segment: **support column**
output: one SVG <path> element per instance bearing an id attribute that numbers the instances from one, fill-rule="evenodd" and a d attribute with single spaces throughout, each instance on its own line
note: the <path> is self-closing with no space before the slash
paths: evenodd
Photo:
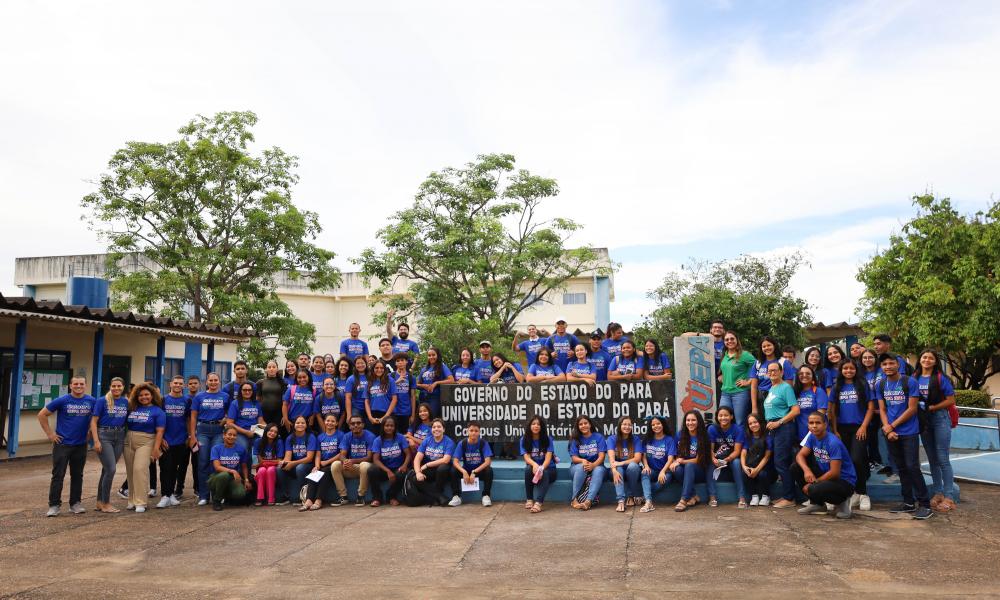
<path id="1" fill-rule="evenodd" d="M 21 409 L 21 396 L 26 344 L 26 335 L 27 319 L 20 319 L 15 328 L 14 361 L 13 379 L 10 393 L 7 444 L 8 456 L 11 458 L 15 457 L 19 444 L 19 425 Z"/>
<path id="2" fill-rule="evenodd" d="M 209 342 L 207 349 L 206 364 L 206 373 L 214 372 L 215 368 L 215 342 Z"/>
<path id="3" fill-rule="evenodd" d="M 154 365 L 155 371 L 153 377 L 154 385 L 161 390 L 163 389 L 163 376 L 165 357 L 165 337 L 162 336 L 157 339 L 155 364 Z"/>
<path id="4" fill-rule="evenodd" d="M 94 338 L 92 378 L 92 396 L 97 397 L 100 395 L 102 380 L 102 373 L 104 349 L 104 329 L 100 328 L 95 331 Z"/>
<path id="5" fill-rule="evenodd" d="M 202 344 L 194 342 L 185 342 L 185 352 L 183 373 L 186 379 L 191 376 L 201 377 L 202 353 Z"/>

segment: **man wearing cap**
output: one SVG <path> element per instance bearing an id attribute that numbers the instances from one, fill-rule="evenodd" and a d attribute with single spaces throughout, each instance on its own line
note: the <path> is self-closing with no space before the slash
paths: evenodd
<path id="1" fill-rule="evenodd" d="M 482 383 L 489 383 L 491 378 L 495 371 L 492 362 L 492 345 L 487 339 L 480 342 L 479 347 L 481 358 L 473 363 L 473 370 L 476 375 L 476 379 Z"/>
<path id="2" fill-rule="evenodd" d="M 566 332 L 567 324 L 565 318 L 559 318 L 555 323 L 556 332 L 547 339 L 547 346 L 553 353 L 554 362 L 562 369 L 565 370 L 566 366 L 574 357 L 574 347 L 580 343 L 575 336 Z"/>
<path id="3" fill-rule="evenodd" d="M 611 361 L 611 357 L 609 353 L 603 349 L 602 345 L 603 339 L 599 333 L 595 332 L 590 335 L 590 354 L 586 361 L 591 364 L 595 371 L 598 382 L 607 381 L 608 366 Z"/>
<path id="4" fill-rule="evenodd" d="M 547 345 L 547 338 L 539 337 L 537 328 L 533 323 L 527 326 L 528 339 L 517 343 L 521 336 L 520 332 L 516 332 L 512 345 L 512 350 L 516 352 L 520 351 L 525 354 L 528 367 L 536 363 L 538 351 Z"/>

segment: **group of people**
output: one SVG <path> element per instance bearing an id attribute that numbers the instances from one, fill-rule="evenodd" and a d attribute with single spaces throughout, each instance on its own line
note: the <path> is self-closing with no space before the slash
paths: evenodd
<path id="1" fill-rule="evenodd" d="M 478 360 L 465 348 L 450 368 L 436 348 L 427 348 L 419 369 L 412 366 L 420 350 L 404 322 L 379 342 L 379 355 L 370 354 L 357 324 L 352 324 L 339 357 L 300 355 L 282 368 L 269 360 L 259 381 L 249 381 L 249 366 L 242 360 L 233 365 L 233 380 L 223 384 L 217 374 L 171 378 L 165 394 L 149 381 L 126 391 L 124 380 L 112 379 L 106 396 L 96 399 L 86 394 L 86 379 L 73 376 L 68 394 L 52 401 L 39 414 L 40 425 L 54 444 L 48 515 L 59 515 L 65 470 L 71 471 L 70 511 L 81 513 L 82 473 L 89 441 L 103 464 L 97 490 L 97 511 L 114 513 L 110 494 L 119 458 L 126 457 L 128 508 L 143 513 L 156 487 L 156 465 L 160 473 L 158 509 L 180 505 L 189 464 L 193 464 L 197 504 L 215 507 L 252 502 L 259 505 L 295 503 L 301 512 L 350 503 L 346 479 L 358 479 L 354 505 L 400 503 L 460 505 L 462 485 L 480 489 L 484 506 L 491 503 L 493 449 L 476 423 L 465 424 L 466 436 L 451 440 L 440 417 L 441 385 L 488 385 L 494 383 L 670 379 L 672 365 L 656 340 L 645 340 L 640 352 L 618 324 L 610 323 L 606 336 L 593 335 L 586 345 L 568 332 L 561 318 L 551 336 L 541 338 L 535 325 L 511 349 L 526 354 L 527 371 L 481 341 Z M 695 483 L 705 482 L 710 506 L 717 505 L 716 478 L 733 478 L 741 507 L 768 506 L 775 477 L 781 478 L 781 495 L 774 507 L 795 506 L 796 497 L 809 499 L 802 512 L 816 512 L 836 504 L 836 516 L 849 517 L 852 507 L 870 508 L 866 485 L 873 463 L 879 460 L 878 430 L 887 443 L 890 466 L 901 479 L 903 502 L 893 510 L 922 518 L 955 508 L 953 478 L 947 459 L 954 391 L 933 352 L 921 353 L 914 373 L 903 358 L 892 353 L 889 336 L 875 336 L 875 349 L 828 347 L 823 357 L 816 348 L 807 349 L 798 370 L 770 336 L 759 343 L 759 357 L 743 350 L 737 336 L 720 322 L 712 323 L 721 393 L 714 423 L 707 424 L 698 410 L 683 415 L 676 437 L 669 418 L 651 417 L 644 438 L 634 434 L 637 423 L 625 416 L 617 424 L 616 433 L 605 439 L 587 416 L 577 418 L 569 448 L 574 508 L 591 509 L 609 472 L 615 488 L 618 512 L 639 504 L 642 512 L 654 511 L 653 495 L 674 480 L 682 484 L 678 512 L 699 504 Z M 540 513 L 548 490 L 557 477 L 555 443 L 543 418 L 535 416 L 527 424 L 516 451 L 524 461 L 525 509 Z M 929 492 L 919 471 L 917 436 L 922 436 L 931 461 L 934 484 Z M 58 414 L 55 432 L 47 419 Z"/>

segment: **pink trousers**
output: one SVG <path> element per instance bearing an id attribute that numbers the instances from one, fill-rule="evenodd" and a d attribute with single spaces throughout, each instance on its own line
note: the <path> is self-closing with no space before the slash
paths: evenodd
<path id="1" fill-rule="evenodd" d="M 258 501 L 266 501 L 269 503 L 275 503 L 276 466 L 267 466 L 265 467 L 259 467 L 256 472 L 257 498 Z"/>

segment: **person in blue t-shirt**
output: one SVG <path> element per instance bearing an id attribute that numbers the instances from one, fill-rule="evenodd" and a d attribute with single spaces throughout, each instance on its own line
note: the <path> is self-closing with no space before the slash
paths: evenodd
<path id="1" fill-rule="evenodd" d="M 351 323 L 349 326 L 349 338 L 342 341 L 340 345 L 340 354 L 352 361 L 359 357 L 366 357 L 369 353 L 369 349 L 366 341 L 359 339 L 361 328 L 358 323 Z"/>
<path id="2" fill-rule="evenodd" d="M 797 432 L 797 439 L 802 440 L 808 432 L 808 415 L 814 411 L 827 412 L 828 396 L 824 384 L 817 379 L 817 375 L 812 368 L 803 364 L 798 370 L 796 379 L 793 386 L 800 412 L 796 418 Z"/>
<path id="3" fill-rule="evenodd" d="M 83 478 L 90 425 L 96 400 L 85 393 L 86 378 L 76 375 L 70 379 L 70 393 L 59 397 L 53 400 L 40 410 L 37 416 L 40 426 L 47 437 L 53 444 L 52 461 L 53 465 L 50 483 L 47 516 L 52 517 L 59 515 L 61 504 L 61 495 L 67 467 L 70 472 L 70 511 L 76 514 L 87 512 L 81 503 L 82 496 Z M 52 431 L 48 418 L 52 414 L 57 414 L 56 431 Z"/>
<path id="4" fill-rule="evenodd" d="M 608 379 L 612 381 L 633 381 L 642 379 L 645 367 L 645 363 L 643 358 L 637 354 L 634 344 L 630 341 L 624 341 L 621 346 L 621 354 L 612 358 L 608 371 Z"/>
<path id="5" fill-rule="evenodd" d="M 806 437 L 804 445 L 796 456 L 796 461 L 792 468 L 792 474 L 797 484 L 811 503 L 797 510 L 799 514 L 826 514 L 826 503 L 837 505 L 836 518 L 846 519 L 851 517 L 851 498 L 854 493 L 856 474 L 847 449 L 838 437 L 828 432 L 826 414 L 814 410 L 808 417 L 810 435 Z"/>
<path id="6" fill-rule="evenodd" d="M 683 475 L 681 498 L 675 508 L 675 512 L 682 512 L 698 504 L 701 500 L 695 493 L 695 484 L 699 480 L 703 480 L 708 488 L 709 506 L 717 506 L 716 481 L 712 475 L 713 467 L 711 445 L 703 417 L 698 410 L 689 410 L 684 416 L 678 443 L 678 456 L 671 466 L 675 476 Z"/>
<path id="7" fill-rule="evenodd" d="M 341 460 L 343 435 L 339 430 L 339 418 L 332 414 L 327 414 L 323 420 L 323 430 L 317 437 L 317 448 L 311 473 L 321 472 L 320 480 L 317 482 L 310 479 L 306 481 L 306 498 L 299 510 L 299 512 L 320 510 L 328 496 L 333 480 L 332 474 L 333 470 L 332 465 Z"/>
<path id="8" fill-rule="evenodd" d="M 765 427 L 763 418 L 760 414 L 750 413 L 746 419 L 746 443 L 741 452 L 741 459 L 742 467 L 748 483 L 749 491 L 751 495 L 750 506 L 768 506 L 770 502 L 770 490 L 774 480 L 773 471 L 770 465 L 773 454 L 773 438 L 768 433 Z"/>
<path id="9" fill-rule="evenodd" d="M 873 351 L 880 357 L 886 354 L 891 354 L 896 358 L 899 376 L 907 376 L 913 373 L 913 370 L 903 355 L 895 354 L 892 350 L 893 339 L 887 334 L 878 334 L 873 337 Z"/>
<path id="10" fill-rule="evenodd" d="M 226 426 L 223 435 L 223 443 L 215 446 L 210 450 L 210 454 L 214 472 L 207 480 L 211 493 L 214 511 L 222 511 L 225 503 L 230 505 L 242 502 L 252 487 L 248 468 L 249 460 L 245 449 L 239 447 L 236 443 L 238 433 L 233 426 Z"/>
<path id="11" fill-rule="evenodd" d="M 855 494 L 851 500 L 852 508 L 856 506 L 864 511 L 871 510 L 871 501 L 867 493 L 867 481 L 870 475 L 867 438 L 869 430 L 868 426 L 875 416 L 873 394 L 870 390 L 864 376 L 852 361 L 846 360 L 840 363 L 838 375 L 831 388 L 829 399 L 828 421 L 834 433 L 847 447 L 857 478 L 855 485 Z"/>
<path id="12" fill-rule="evenodd" d="M 190 449 L 188 445 L 188 425 L 190 414 L 190 401 L 184 393 L 184 377 L 176 374 L 169 383 L 168 395 L 163 396 L 163 409 L 166 415 L 166 424 L 162 443 L 163 451 L 159 462 L 161 482 L 160 486 L 162 497 L 156 508 L 164 508 L 180 504 L 190 459 Z"/>
<path id="13" fill-rule="evenodd" d="M 313 418 L 316 423 L 321 424 L 321 430 L 325 425 L 326 417 L 331 415 L 336 419 L 338 431 L 342 428 L 344 421 L 344 398 L 337 392 L 337 375 L 328 375 L 324 381 L 321 393 L 317 395 L 314 401 L 313 412 Z M 348 366 L 345 362 L 339 366 Z"/>
<path id="14" fill-rule="evenodd" d="M 287 387 L 282 398 L 282 425 L 290 432 L 294 420 L 301 415 L 307 420 L 307 426 L 312 420 L 316 395 L 314 391 L 311 373 L 301 370 L 296 373 L 296 383 Z"/>
<path id="15" fill-rule="evenodd" d="M 588 360 L 588 353 L 586 348 L 581 344 L 577 344 L 574 350 L 576 360 L 572 362 L 567 363 L 564 371 L 567 382 L 583 382 L 593 386 L 596 384 L 597 376 L 595 372 L 595 368 Z"/>
<path id="16" fill-rule="evenodd" d="M 294 385 L 296 382 L 296 376 L 298 369 L 296 362 L 291 360 L 286 360 L 285 370 L 283 378 L 287 386 L 288 385 Z"/>
<path id="17" fill-rule="evenodd" d="M 547 426 L 543 418 L 537 415 L 532 417 L 525 429 L 525 434 L 521 437 L 519 450 L 525 462 L 524 477 L 526 501 L 525 508 L 533 513 L 540 513 L 543 509 L 543 503 L 547 492 L 551 484 L 555 481 L 557 476 L 556 463 L 554 457 L 554 439 L 549 435 Z"/>
<path id="18" fill-rule="evenodd" d="M 491 491 L 493 479 L 493 471 L 491 467 L 493 453 L 490 444 L 481 438 L 481 428 L 478 422 L 472 421 L 467 426 L 467 438 L 460 441 L 456 444 L 452 459 L 451 487 L 453 496 L 449 502 L 449 506 L 458 506 L 462 504 L 461 493 L 461 485 L 463 480 L 468 484 L 472 484 L 479 478 L 483 506 L 492 506 Z"/>
<path id="19" fill-rule="evenodd" d="M 402 353 L 407 355 L 409 360 L 409 364 L 412 365 L 413 359 L 420 354 L 420 349 L 418 344 L 409 338 L 409 326 L 407 322 L 402 322 L 397 325 L 397 335 L 393 335 L 392 330 L 392 323 L 395 310 L 391 308 L 387 311 L 386 330 L 386 337 L 390 339 L 393 355 Z"/>
<path id="20" fill-rule="evenodd" d="M 648 419 L 648 431 L 643 443 L 643 448 L 641 480 L 644 502 L 640 512 L 647 513 L 656 509 L 652 499 L 654 494 L 668 485 L 672 478 L 672 472 L 670 468 L 676 458 L 677 452 L 676 440 L 670 434 L 670 429 L 666 418 L 656 415 Z"/>
<path id="21" fill-rule="evenodd" d="M 223 386 L 222 391 L 227 395 L 226 409 L 228 410 L 229 405 L 239 397 L 239 388 L 244 383 L 249 382 L 247 377 L 249 370 L 247 362 L 242 360 L 237 360 L 233 366 L 233 371 L 234 379 Z M 251 382 L 255 391 L 257 387 Z"/>
<path id="22" fill-rule="evenodd" d="M 729 406 L 720 406 L 716 414 L 717 423 L 708 427 L 708 435 L 712 448 L 712 462 L 716 469 L 721 470 L 719 479 L 725 474 L 727 467 L 736 486 L 738 502 L 738 508 L 743 509 L 748 507 L 740 457 L 746 441 L 743 430 L 734 421 L 734 412 Z"/>
<path id="23" fill-rule="evenodd" d="M 317 445 L 316 437 L 308 429 L 308 418 L 300 415 L 293 420 L 293 432 L 284 440 L 285 456 L 278 466 L 277 475 L 277 487 L 283 492 L 283 498 L 278 501 L 277 505 L 284 505 L 293 502 L 296 506 L 300 504 L 300 490 L 305 484 L 305 478 L 311 472 L 314 462 Z"/>
<path id="24" fill-rule="evenodd" d="M 430 436 L 433 417 L 432 410 L 429 404 L 425 403 L 420 403 L 417 409 L 417 419 L 411 426 L 405 435 L 414 454 L 424 439 Z"/>
<path id="25" fill-rule="evenodd" d="M 414 461 L 414 468 L 417 487 L 421 493 L 435 504 L 443 506 L 449 501 L 444 494 L 444 486 L 450 480 L 451 472 L 451 460 L 454 453 L 455 445 L 453 441 L 445 435 L 445 428 L 443 420 L 437 418 L 432 421 L 431 435 L 423 440 L 417 450 Z"/>
<path id="26" fill-rule="evenodd" d="M 250 381 L 244 381 L 239 387 L 237 399 L 230 404 L 225 422 L 237 430 L 237 445 L 248 453 L 255 439 L 254 426 L 262 426 L 267 425 L 262 415 L 260 404 L 256 398 L 256 388 Z"/>
<path id="27" fill-rule="evenodd" d="M 824 388 L 828 392 L 832 387 L 839 373 L 839 368 L 842 363 L 848 360 L 843 350 L 838 346 L 834 344 L 827 347 L 822 373 L 817 372 L 817 384 Z"/>
<path id="28" fill-rule="evenodd" d="M 125 381 L 118 376 L 111 379 L 108 393 L 96 401 L 90 425 L 90 431 L 94 452 L 99 456 L 102 467 L 98 485 L 96 508 L 99 512 L 112 513 L 120 512 L 111 503 L 111 490 L 116 471 L 116 466 L 124 451 L 125 425 L 128 409 L 128 399 L 124 394 Z"/>
<path id="29" fill-rule="evenodd" d="M 765 336 L 760 343 L 760 357 L 754 364 L 750 371 L 751 385 L 750 389 L 751 395 L 751 412 L 764 413 L 761 403 L 767 396 L 773 382 L 768 374 L 768 365 L 778 362 L 782 368 L 782 380 L 792 385 L 795 379 L 795 367 L 778 354 L 779 343 L 775 339 L 769 336 Z"/>
<path id="30" fill-rule="evenodd" d="M 603 350 L 601 345 L 603 340 L 601 336 L 595 332 L 590 337 L 589 350 L 587 360 L 592 366 L 598 382 L 607 381 L 608 368 L 611 362 L 611 357 L 607 352 Z"/>
<path id="31" fill-rule="evenodd" d="M 138 513 L 145 512 L 150 484 L 149 468 L 151 461 L 156 462 L 162 453 L 162 441 L 166 423 L 166 415 L 162 409 L 162 400 L 158 389 L 151 384 L 145 383 L 133 387 L 129 399 L 129 409 L 126 424 L 127 429 L 124 454 L 129 492 L 129 502 L 126 509 L 134 509 Z"/>
<path id="32" fill-rule="evenodd" d="M 209 496 L 208 477 L 215 472 L 210 457 L 212 448 L 222 443 L 222 423 L 226 416 L 227 396 L 222 390 L 219 375 L 213 372 L 206 376 L 206 391 L 196 394 L 192 400 L 189 434 L 195 441 L 192 451 L 198 453 L 198 482 L 199 506 L 207 505 Z"/>
<path id="33" fill-rule="evenodd" d="M 368 363 L 365 357 L 360 356 L 354 359 L 354 371 L 347 381 L 347 388 L 345 392 L 345 401 L 346 419 L 349 425 L 351 417 L 356 416 L 362 419 L 362 423 L 366 423 L 365 402 L 367 397 L 368 383 Z"/>
<path id="34" fill-rule="evenodd" d="M 602 349 L 606 352 L 613 358 L 621 356 L 622 352 L 622 343 L 632 340 L 624 336 L 624 332 L 622 326 L 614 322 L 610 322 L 607 328 L 607 339 L 603 340 L 601 345 Z"/>
<path id="35" fill-rule="evenodd" d="M 371 375 L 368 379 L 368 389 L 365 401 L 365 412 L 368 424 L 367 429 L 374 434 L 381 429 L 381 425 L 384 420 L 392 419 L 398 404 L 398 392 L 395 379 L 391 377 L 385 365 L 381 361 L 374 364 Z"/>
<path id="36" fill-rule="evenodd" d="M 476 361 L 473 360 L 472 353 L 468 348 L 461 348 L 459 361 L 452 369 L 456 384 L 465 385 L 480 385 L 483 383 L 479 380 L 476 368 Z"/>
<path id="37" fill-rule="evenodd" d="M 941 372 L 941 361 L 936 353 L 930 350 L 925 350 L 919 356 L 915 373 L 921 397 L 921 408 L 926 421 L 921 436 L 928 459 L 932 478 L 930 507 L 937 512 L 949 512 L 957 508 L 955 501 L 954 477 L 949 454 L 952 424 L 949 410 L 955 403 L 955 391 L 951 380 Z"/>
<path id="38" fill-rule="evenodd" d="M 630 416 L 624 416 L 618 419 L 615 434 L 607 438 L 606 443 L 607 455 L 615 489 L 617 505 L 616 512 L 625 512 L 626 506 L 633 506 L 642 501 L 639 495 L 642 458 L 644 451 L 642 440 L 633 432 L 633 422 Z"/>
<path id="39" fill-rule="evenodd" d="M 326 372 L 326 363 L 323 356 L 318 355 L 313 358 L 311 368 L 309 372 L 310 378 L 310 383 L 315 397 L 315 395 L 321 392 L 322 387 L 322 383 L 328 375 Z M 310 418 L 310 423 L 313 421 Z"/>
<path id="40" fill-rule="evenodd" d="M 437 417 L 440 413 L 441 386 L 455 383 L 456 379 L 449 368 L 444 363 L 439 349 L 432 346 L 427 349 L 426 364 L 421 370 L 415 384 L 419 392 L 419 403 L 426 403 L 431 407 L 432 415 Z M 405 414 L 411 423 L 416 421 L 415 409 L 401 414 Z M 404 424 L 397 421 L 397 431 L 406 431 L 410 423 Z M 416 406 L 416 400 L 412 406 Z"/>
<path id="41" fill-rule="evenodd" d="M 576 509 L 589 510 L 597 498 L 606 473 L 604 464 L 606 453 L 606 442 L 602 434 L 597 431 L 592 420 L 586 416 L 581 416 L 576 419 L 569 446 L 569 452 L 571 460 L 570 472 L 572 477 L 572 485 L 571 506 Z M 587 492 L 581 501 L 582 491 L 589 475 L 591 480 Z"/>
<path id="42" fill-rule="evenodd" d="M 526 364 L 529 366 L 536 364 L 538 352 L 547 345 L 547 338 L 539 337 L 537 328 L 533 323 L 527 326 L 528 339 L 518 342 L 521 336 L 520 332 L 516 332 L 512 344 L 512 350 L 516 352 L 523 352 L 526 357 Z"/>
<path id="43" fill-rule="evenodd" d="M 644 351 L 643 362 L 644 368 L 643 375 L 645 380 L 672 380 L 672 375 L 671 363 L 666 353 L 661 350 L 658 343 L 653 339 L 647 339 L 644 344 Z"/>
<path id="44" fill-rule="evenodd" d="M 912 513 L 915 519 L 926 519 L 931 517 L 929 493 L 920 468 L 919 451 L 919 428 L 918 415 L 920 399 L 919 385 L 915 378 L 900 375 L 897 357 L 890 354 L 882 354 L 879 361 L 884 377 L 879 383 L 876 392 L 883 425 L 882 429 L 888 441 L 888 449 L 899 472 L 901 487 L 902 503 L 889 510 L 893 513 Z"/>
<path id="45" fill-rule="evenodd" d="M 389 505 L 396 506 L 400 505 L 399 496 L 403 486 L 405 476 L 409 469 L 414 454 L 406 437 L 399 433 L 396 426 L 398 422 L 391 420 L 387 420 L 382 424 L 382 428 L 379 436 L 375 441 L 372 448 L 373 466 L 369 468 L 369 482 L 373 497 L 371 507 L 378 507 L 388 499 Z M 384 494 L 382 490 L 383 483 L 388 483 L 388 491 Z"/>
<path id="46" fill-rule="evenodd" d="M 349 421 L 349 431 L 343 435 L 341 446 L 341 460 L 332 465 L 332 474 L 339 496 L 339 504 L 348 504 L 346 484 L 345 478 L 358 479 L 359 483 L 355 502 L 355 506 L 365 506 L 365 497 L 369 488 L 369 480 L 368 475 L 372 466 L 373 447 L 377 436 L 364 428 L 360 415 L 353 415 Z"/>
<path id="47" fill-rule="evenodd" d="M 566 366 L 571 362 L 575 347 L 581 342 L 572 334 L 568 334 L 566 330 L 567 326 L 566 320 L 561 318 L 556 321 L 556 332 L 547 339 L 546 346 L 553 352 L 555 364 L 559 365 L 565 372 Z"/>
<path id="48" fill-rule="evenodd" d="M 473 365 L 474 374 L 477 381 L 483 384 L 487 384 L 495 371 L 492 359 L 492 347 L 491 342 L 484 340 L 479 344 L 480 358 L 475 361 Z"/>
<path id="49" fill-rule="evenodd" d="M 525 379 L 520 363 L 512 363 L 505 358 L 501 353 L 496 353 L 491 358 L 492 365 L 494 371 L 489 380 L 490 383 L 501 383 L 505 384 L 524 383 Z"/>
<path id="50" fill-rule="evenodd" d="M 562 369 L 552 361 L 551 351 L 546 348 L 540 348 L 537 353 L 536 363 L 530 365 L 526 379 L 529 382 L 548 382 L 565 381 L 565 375 Z"/>

